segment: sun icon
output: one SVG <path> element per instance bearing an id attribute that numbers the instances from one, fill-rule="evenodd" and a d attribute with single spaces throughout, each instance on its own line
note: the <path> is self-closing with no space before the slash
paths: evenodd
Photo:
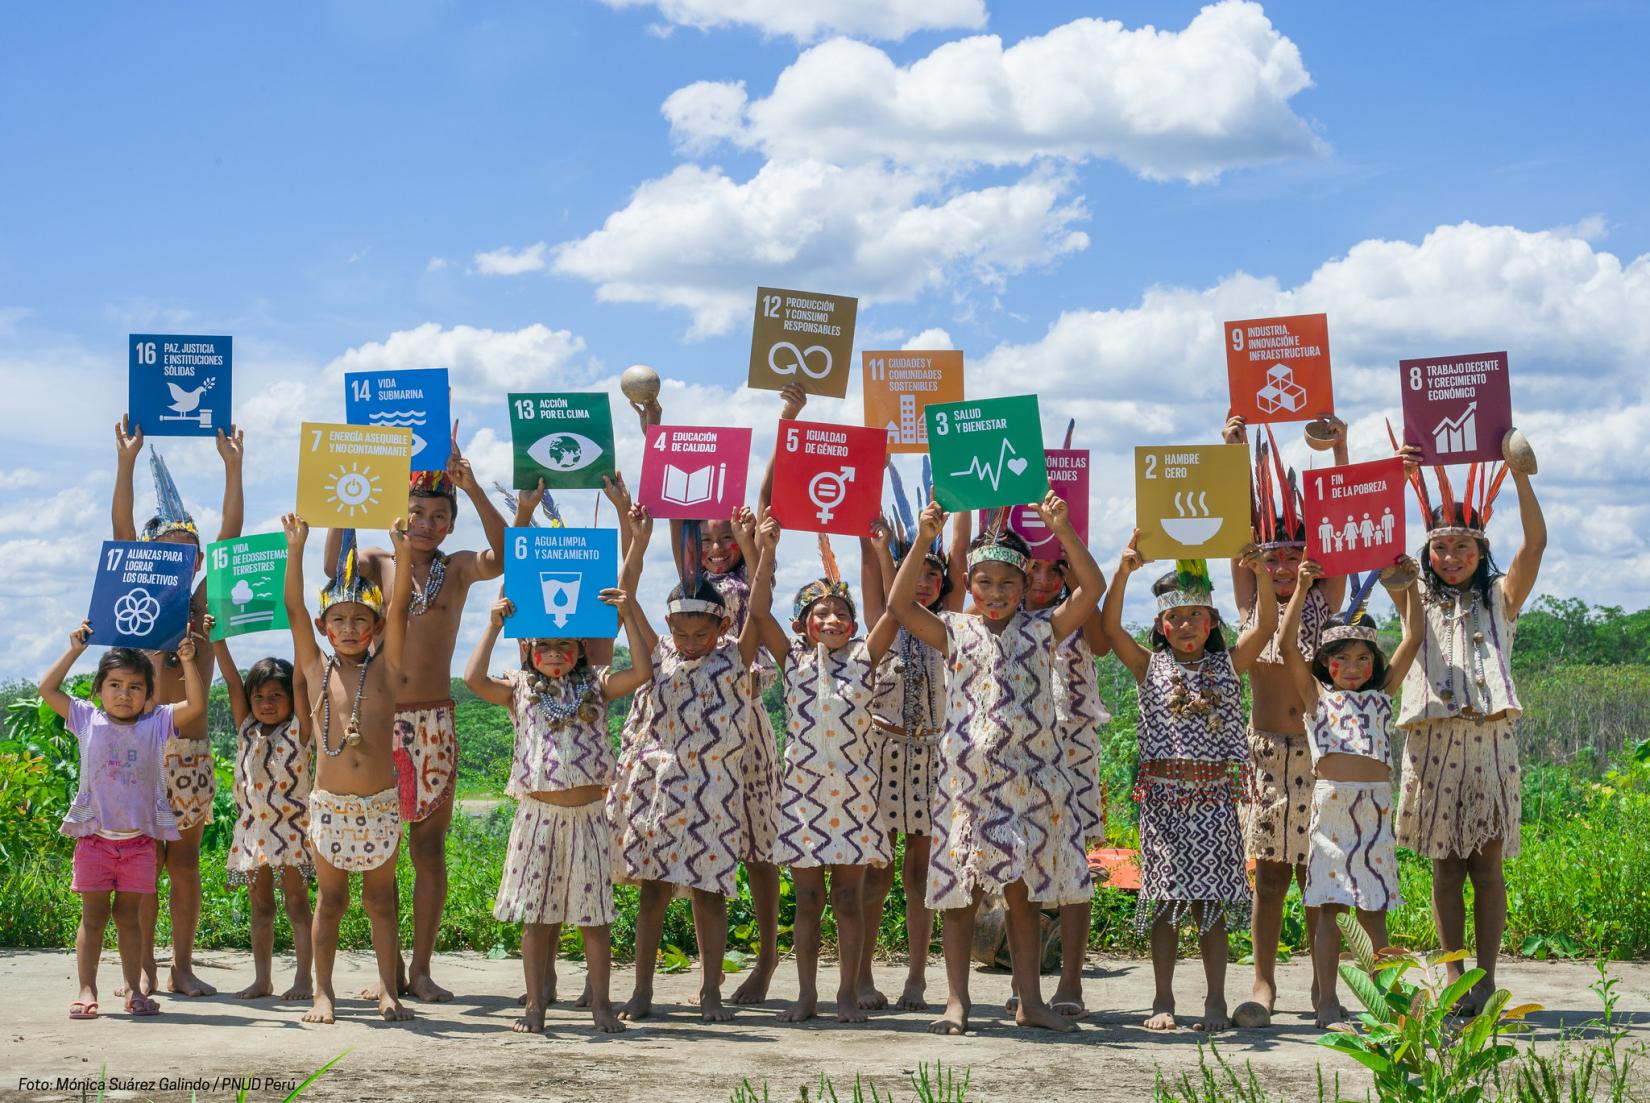
<path id="1" fill-rule="evenodd" d="M 342 465 L 330 476 L 326 486 L 329 504 L 336 504 L 352 518 L 358 510 L 364 514 L 370 506 L 378 504 L 381 489 L 380 478 L 372 473 L 370 466 L 362 466 L 352 463 L 347 469 Z"/>

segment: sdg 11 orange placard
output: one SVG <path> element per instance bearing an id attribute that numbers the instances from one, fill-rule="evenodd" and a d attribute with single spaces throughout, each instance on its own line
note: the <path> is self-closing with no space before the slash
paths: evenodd
<path id="1" fill-rule="evenodd" d="M 893 350 L 862 352 L 865 427 L 887 429 L 890 451 L 896 453 L 921 453 L 929 450 L 925 412 L 927 404 L 961 402 L 964 397 L 963 351 L 957 350 L 917 351 Z"/>
<path id="2" fill-rule="evenodd" d="M 1334 411 L 1330 353 L 1327 332 L 1327 314 L 1316 314 L 1225 322 L 1224 335 L 1229 379 L 1231 414 L 1244 417 L 1249 424 L 1309 421 Z"/>

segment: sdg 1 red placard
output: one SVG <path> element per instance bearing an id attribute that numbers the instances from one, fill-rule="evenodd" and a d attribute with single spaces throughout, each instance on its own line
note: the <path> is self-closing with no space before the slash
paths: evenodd
<path id="1" fill-rule="evenodd" d="M 872 521 L 879 515 L 889 435 L 882 429 L 824 423 L 781 420 L 776 444 L 772 512 L 784 529 L 862 536 L 870 534 Z"/>
<path id="2" fill-rule="evenodd" d="M 747 428 L 695 426 L 648 426 L 637 500 L 657 519 L 727 520 L 744 502 L 752 432 Z"/>
<path id="3" fill-rule="evenodd" d="M 1388 567 L 1404 554 L 1405 537 L 1404 474 L 1401 460 L 1394 458 L 1308 471 L 1303 476 L 1304 515 L 1308 557 L 1322 566 L 1329 577 Z"/>
<path id="4" fill-rule="evenodd" d="M 1086 545 L 1089 537 L 1089 451 L 1085 449 L 1045 449 L 1045 456 L 1050 489 L 1069 506 L 1068 517 L 1080 540 Z M 1033 505 L 1016 505 L 1009 508 L 1005 526 L 1025 539 L 1035 559 L 1053 561 L 1062 558 L 1063 550 L 1057 537 L 1042 521 Z M 982 527 L 987 523 L 990 511 L 981 510 L 978 521 Z"/>

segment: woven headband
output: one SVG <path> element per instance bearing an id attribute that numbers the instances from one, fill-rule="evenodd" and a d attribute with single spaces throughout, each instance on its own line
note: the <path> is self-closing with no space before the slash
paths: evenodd
<path id="1" fill-rule="evenodd" d="M 968 552 L 967 568 L 970 572 L 981 562 L 1003 562 L 1023 572 L 1027 570 L 1028 562 L 1027 557 L 1011 546 L 1004 544 L 987 544 Z"/>
<path id="2" fill-rule="evenodd" d="M 1174 608 L 1187 607 L 1200 607 L 1215 608 L 1211 592 L 1200 590 L 1180 590 L 1176 589 L 1157 595 L 1157 612 L 1162 613 Z"/>
<path id="3" fill-rule="evenodd" d="M 667 603 L 667 614 L 707 614 L 726 619 L 729 613 L 726 606 L 723 602 L 697 598 L 673 597 Z"/>
<path id="4" fill-rule="evenodd" d="M 833 583 L 824 580 L 815 580 L 802 587 L 797 593 L 793 602 L 793 621 L 800 621 L 814 604 L 828 597 L 838 597 L 847 603 L 851 614 L 857 619 L 857 611 L 847 584 L 839 582 Z"/>
<path id="5" fill-rule="evenodd" d="M 1354 624 L 1356 625 L 1336 625 L 1326 628 L 1322 633 L 1320 639 L 1320 648 L 1336 642 L 1354 640 L 1374 644 L 1378 642 L 1378 630 L 1372 625 Z"/>

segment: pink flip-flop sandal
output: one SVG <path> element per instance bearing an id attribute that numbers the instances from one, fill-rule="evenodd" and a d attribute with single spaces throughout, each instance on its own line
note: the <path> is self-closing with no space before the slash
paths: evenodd
<path id="1" fill-rule="evenodd" d="M 158 1002 L 149 997 L 138 994 L 133 994 L 127 1000 L 125 1006 L 127 1013 L 137 1017 L 158 1016 L 161 1012 Z"/>
<path id="2" fill-rule="evenodd" d="M 71 1003 L 69 1009 L 69 1019 L 74 1020 L 89 1020 L 98 1018 L 98 1003 L 94 1001 L 77 1001 Z"/>

